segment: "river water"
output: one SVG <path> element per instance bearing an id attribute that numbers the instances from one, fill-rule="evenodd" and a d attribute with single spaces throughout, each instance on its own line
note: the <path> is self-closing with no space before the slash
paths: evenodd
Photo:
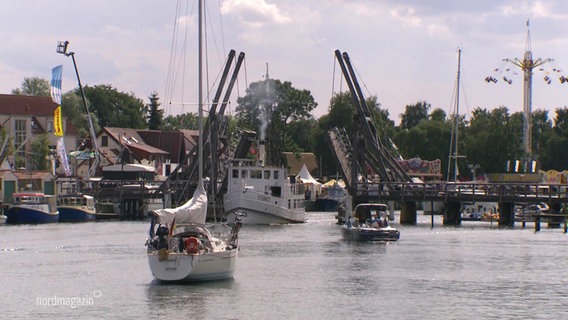
<path id="1" fill-rule="evenodd" d="M 157 318 L 180 319 L 421 319 L 568 319 L 568 236 L 560 229 L 543 229 L 535 234 L 531 223 L 527 229 L 500 229 L 486 222 L 463 222 L 462 227 L 443 227 L 437 216 L 434 227 L 430 228 L 430 218 L 420 215 L 416 226 L 397 226 L 398 216 L 392 225 L 399 227 L 402 235 L 397 243 L 349 243 L 342 240 L 332 213 L 309 213 L 309 222 L 301 225 L 261 226 L 243 226 L 240 235 L 240 250 L 234 280 L 188 285 L 159 285 L 154 283 L 146 258 L 144 245 L 149 222 L 97 222 L 78 224 L 0 226 L 1 319 L 69 318 L 82 319 L 152 319 Z"/>

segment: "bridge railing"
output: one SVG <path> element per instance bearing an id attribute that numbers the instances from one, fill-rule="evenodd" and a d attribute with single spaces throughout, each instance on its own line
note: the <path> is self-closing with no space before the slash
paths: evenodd
<path id="1" fill-rule="evenodd" d="M 356 185 L 356 197 L 406 201 L 423 201 L 427 200 L 438 201 L 472 201 L 517 202 L 521 203 L 526 202 L 568 203 L 568 185 L 524 183 L 451 183 L 447 182 L 431 183 L 413 183 L 369 182 L 361 182 Z"/>

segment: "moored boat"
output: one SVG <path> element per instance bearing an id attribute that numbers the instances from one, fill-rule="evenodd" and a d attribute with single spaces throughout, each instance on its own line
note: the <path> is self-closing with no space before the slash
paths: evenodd
<path id="1" fill-rule="evenodd" d="M 349 217 L 345 223 L 341 227 L 342 238 L 349 241 L 397 241 L 400 236 L 399 230 L 390 226 L 388 220 L 388 206 L 385 204 L 364 203 L 356 206 L 353 212 L 353 216 Z"/>
<path id="2" fill-rule="evenodd" d="M 229 162 L 228 175 L 228 188 L 224 198 L 224 206 L 225 212 L 230 214 L 226 217 L 230 221 L 235 218 L 229 213 L 236 211 L 247 212 L 247 217 L 242 219 L 242 224 L 274 224 L 303 223 L 307 221 L 307 217 L 304 205 L 304 196 L 303 184 L 292 182 L 288 176 L 285 168 L 259 165 L 256 160 L 246 159 L 234 159 Z"/>
<path id="3" fill-rule="evenodd" d="M 57 196 L 57 208 L 59 212 L 59 222 L 77 222 L 94 221 L 96 217 L 95 203 L 93 196 L 82 194 L 66 194 Z"/>
<path id="4" fill-rule="evenodd" d="M 59 216 L 56 206 L 56 197 L 53 195 L 46 195 L 42 193 L 16 193 L 12 194 L 13 202 L 6 211 L 7 218 L 6 223 L 11 224 L 29 224 L 52 223 L 58 222 Z"/>
<path id="5" fill-rule="evenodd" d="M 334 181 L 328 185 L 324 184 L 322 188 L 322 195 L 316 198 L 315 203 L 315 211 L 324 211 L 329 212 L 338 211 L 338 206 L 340 206 L 345 202 L 346 192 L 344 187 L 340 186 L 337 181 Z"/>

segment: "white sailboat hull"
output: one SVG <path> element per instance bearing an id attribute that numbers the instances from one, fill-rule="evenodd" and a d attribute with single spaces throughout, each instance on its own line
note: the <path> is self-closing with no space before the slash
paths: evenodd
<path id="1" fill-rule="evenodd" d="M 193 282 L 217 280 L 232 278 L 234 274 L 235 264 L 237 258 L 238 248 L 229 250 L 192 255 L 184 253 L 174 252 L 170 252 L 165 259 L 161 260 L 157 250 L 148 254 L 148 259 L 151 271 L 155 278 L 162 282 Z"/>

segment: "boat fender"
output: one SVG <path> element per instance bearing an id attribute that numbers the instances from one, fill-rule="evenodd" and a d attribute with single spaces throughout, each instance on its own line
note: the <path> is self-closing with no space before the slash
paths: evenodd
<path id="1" fill-rule="evenodd" d="M 185 246 L 187 254 L 194 255 L 199 253 L 199 240 L 195 237 L 189 237 L 185 239 Z"/>

